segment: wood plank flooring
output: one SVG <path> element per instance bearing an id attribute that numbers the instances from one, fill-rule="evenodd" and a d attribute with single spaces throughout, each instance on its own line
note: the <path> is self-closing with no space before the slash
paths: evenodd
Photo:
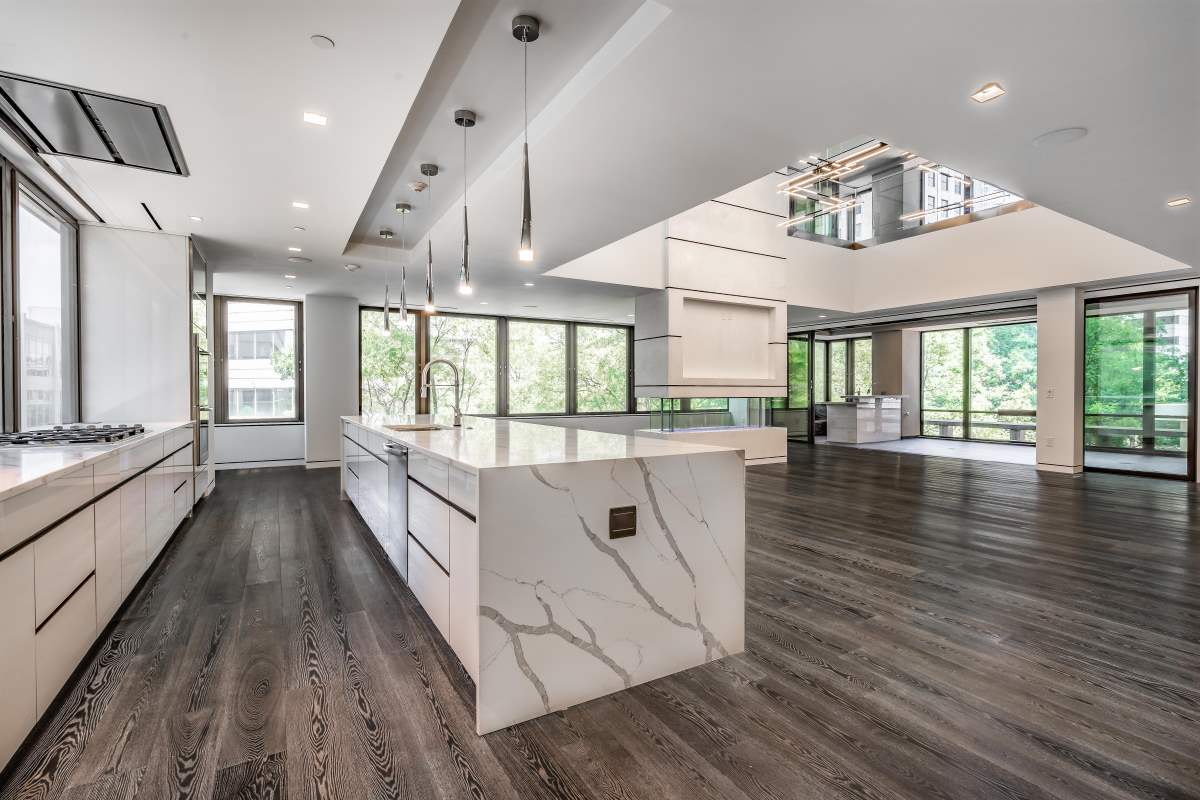
<path id="1" fill-rule="evenodd" d="M 748 652 L 481 738 L 473 733 L 473 686 L 409 592 L 380 565 L 357 516 L 338 496 L 337 471 L 288 468 L 220 473 L 217 491 L 179 535 L 0 789 L 0 798 L 622 798 L 629 800 L 784 798 L 1090 798 L 1200 798 L 1200 500 L 1195 485 L 1109 475 L 1043 476 L 1024 466 L 793 444 L 790 464 L 754 468 L 748 473 Z"/>

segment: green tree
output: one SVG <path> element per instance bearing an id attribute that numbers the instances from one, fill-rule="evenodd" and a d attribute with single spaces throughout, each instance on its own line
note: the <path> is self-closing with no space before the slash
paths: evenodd
<path id="1" fill-rule="evenodd" d="M 415 413 L 415 317 L 410 316 L 407 325 L 401 325 L 397 315 L 393 314 L 390 332 L 383 329 L 383 315 L 381 311 L 365 310 L 361 312 L 360 358 L 361 362 L 361 407 L 364 414 L 378 413 L 395 416 Z"/>

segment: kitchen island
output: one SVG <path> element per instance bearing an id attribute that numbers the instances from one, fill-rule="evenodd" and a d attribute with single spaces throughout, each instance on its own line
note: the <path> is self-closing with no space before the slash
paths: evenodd
<path id="1" fill-rule="evenodd" d="M 845 402 L 826 402 L 827 418 L 827 441 L 833 443 L 847 443 L 856 444 L 899 440 L 901 436 L 902 395 L 849 395 L 844 398 Z"/>
<path id="2" fill-rule="evenodd" d="M 356 505 L 389 561 L 437 626 L 476 683 L 476 727 L 480 735 L 744 650 L 745 477 L 742 452 L 732 449 L 489 418 L 465 417 L 462 429 L 399 430 L 395 427 L 429 427 L 429 418 L 343 417 L 343 493 Z M 397 445 L 407 449 L 407 476 L 402 484 L 397 479 Z M 392 445 L 392 489 L 388 484 L 388 445 Z"/>

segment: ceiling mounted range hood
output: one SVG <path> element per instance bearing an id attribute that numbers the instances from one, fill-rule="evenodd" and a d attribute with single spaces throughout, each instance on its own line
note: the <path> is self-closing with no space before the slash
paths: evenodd
<path id="1" fill-rule="evenodd" d="M 187 177 L 188 171 L 167 111 L 164 106 L 4 72 L 0 72 L 0 112 L 21 130 L 39 152 L 105 162 Z"/>

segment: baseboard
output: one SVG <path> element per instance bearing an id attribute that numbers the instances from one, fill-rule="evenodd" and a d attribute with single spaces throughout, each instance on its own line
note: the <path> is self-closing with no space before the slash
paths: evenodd
<path id="1" fill-rule="evenodd" d="M 309 461 L 305 463 L 306 469 L 319 469 L 340 467 L 342 462 L 339 458 L 338 460 L 318 461 Z"/>
<path id="2" fill-rule="evenodd" d="M 753 466 L 780 463 L 786 463 L 788 459 L 786 455 L 782 456 L 766 457 L 751 459 L 745 459 L 745 466 Z"/>
<path id="3" fill-rule="evenodd" d="M 1084 467 L 1080 466 L 1061 465 L 1042 463 L 1036 463 L 1036 470 L 1062 474 L 1077 474 L 1082 473 Z"/>
<path id="4" fill-rule="evenodd" d="M 215 466 L 217 471 L 239 469 L 294 466 L 305 466 L 306 462 L 302 459 L 285 459 L 241 462 L 218 462 Z"/>

